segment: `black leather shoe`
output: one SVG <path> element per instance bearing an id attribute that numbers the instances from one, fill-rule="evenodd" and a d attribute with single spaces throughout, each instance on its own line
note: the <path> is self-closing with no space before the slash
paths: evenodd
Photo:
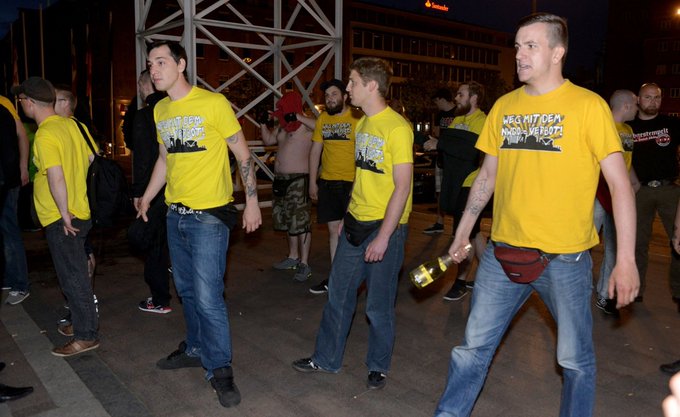
<path id="1" fill-rule="evenodd" d="M 667 364 L 663 364 L 660 366 L 660 370 L 665 373 L 672 375 L 673 375 L 678 372 L 680 372 L 680 360 L 679 360 L 672 363 Z"/>
<path id="2" fill-rule="evenodd" d="M 21 398 L 33 392 L 33 387 L 13 387 L 2 384 L 0 384 L 0 402 L 4 402 Z"/>

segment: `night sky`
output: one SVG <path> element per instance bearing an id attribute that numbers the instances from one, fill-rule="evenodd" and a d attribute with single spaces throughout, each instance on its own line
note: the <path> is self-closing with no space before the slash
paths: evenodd
<path id="1" fill-rule="evenodd" d="M 573 71 L 580 66 L 590 69 L 595 67 L 598 57 L 602 53 L 607 25 L 608 0 L 536 0 L 536 7 L 538 12 L 549 12 L 568 18 L 570 39 L 569 51 L 565 71 Z M 426 0 L 362 0 L 363 2 L 383 5 L 388 7 L 432 15 L 483 26 L 512 33 L 518 20 L 532 11 L 532 0 L 437 0 L 433 2 L 448 7 L 448 12 L 430 11 L 424 6 Z"/>

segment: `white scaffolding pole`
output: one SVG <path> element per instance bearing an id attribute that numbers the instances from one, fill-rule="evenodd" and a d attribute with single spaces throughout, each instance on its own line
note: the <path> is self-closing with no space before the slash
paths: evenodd
<path id="1" fill-rule="evenodd" d="M 188 81 L 193 84 L 199 83 L 204 87 L 216 92 L 223 92 L 248 75 L 264 86 L 266 90 L 246 105 L 239 108 L 233 103 L 237 117 L 242 117 L 257 126 L 257 122 L 248 112 L 272 95 L 276 98 L 280 97 L 287 83 L 293 82 L 312 111 L 317 111 L 309 95 L 322 79 L 332 61 L 334 77 L 342 79 L 342 22 L 343 0 L 324 0 L 324 5 L 334 1 L 333 18 L 328 18 L 316 0 L 296 0 L 295 7 L 291 7 L 291 1 L 285 1 L 288 13 L 284 13 L 282 0 L 271 0 L 269 6 L 258 9 L 257 17 L 248 17 L 244 3 L 228 0 L 175 0 L 179 6 L 179 10 L 160 17 L 153 13 L 154 0 L 135 0 L 136 55 L 137 75 L 146 67 L 146 44 L 156 40 L 174 40 L 180 42 L 186 50 L 188 59 L 187 65 Z M 231 59 L 240 65 L 240 70 L 218 85 L 211 85 L 197 75 L 197 48 L 199 44 L 216 46 Z M 251 152 L 259 165 L 270 177 L 274 177 L 262 160 L 263 154 L 268 155 L 260 141 L 249 141 Z M 300 49 L 307 51 L 306 59 L 298 65 L 291 65 L 285 53 Z M 262 55 L 254 60 L 238 54 L 245 50 L 261 51 Z M 266 61 L 271 62 L 273 71 L 267 73 L 261 70 Z M 303 18 L 305 29 L 313 27 L 314 31 L 299 30 L 299 23 Z M 157 5 L 166 5 L 169 1 L 155 0 Z M 300 77 L 305 70 L 308 86 Z M 270 18 L 264 16 L 269 9 L 272 13 Z M 313 68 L 313 75 L 309 78 L 310 67 Z M 221 19 L 226 14 L 231 19 Z M 149 19 L 154 14 L 156 21 Z"/>

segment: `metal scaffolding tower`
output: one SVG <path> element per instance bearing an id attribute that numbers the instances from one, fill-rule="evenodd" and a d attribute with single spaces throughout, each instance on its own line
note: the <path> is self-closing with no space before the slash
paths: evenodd
<path id="1" fill-rule="evenodd" d="M 266 1 L 206 0 L 167 0 L 135 0 L 136 54 L 137 74 L 146 67 L 146 44 L 152 41 L 164 39 L 179 41 L 185 48 L 188 56 L 187 69 L 190 82 L 216 92 L 225 92 L 246 76 L 250 76 L 266 87 L 261 94 L 253 98 L 248 104 L 238 107 L 232 101 L 237 117 L 244 117 L 254 124 L 258 124 L 250 111 L 265 99 L 274 95 L 275 99 L 281 96 L 286 84 L 292 82 L 310 108 L 316 111 L 310 95 L 332 62 L 334 77 L 342 79 L 342 0 L 324 0 L 324 6 L 333 4 L 334 16 L 330 19 L 315 0 L 272 0 Z M 229 58 L 240 65 L 240 70 L 218 85 L 212 85 L 197 75 L 197 49 L 201 45 L 215 45 Z M 305 60 L 297 65 L 292 65 L 286 54 L 301 49 L 305 51 Z M 262 169 L 271 174 L 260 158 L 264 148 L 252 140 L 251 152 L 261 154 L 256 159 Z M 311 66 L 315 73 L 307 84 L 298 77 L 305 69 L 308 77 Z M 180 6 L 176 11 L 168 5 Z M 258 14 L 252 14 L 254 5 Z M 247 50 L 248 56 L 239 55 Z"/>

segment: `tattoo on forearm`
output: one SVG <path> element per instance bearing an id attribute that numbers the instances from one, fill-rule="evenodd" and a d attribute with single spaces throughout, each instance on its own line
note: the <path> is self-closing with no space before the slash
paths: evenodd
<path id="1" fill-rule="evenodd" d="M 489 200 L 491 195 L 487 189 L 487 179 L 479 179 L 475 192 L 472 194 L 467 206 L 466 211 L 470 212 L 470 214 L 477 216 L 482 212 Z"/>
<path id="2" fill-rule="evenodd" d="M 253 197 L 257 195 L 257 192 L 254 175 L 254 161 L 251 155 L 245 162 L 239 161 L 238 162 L 239 169 L 244 186 L 246 197 Z"/>
<path id="3" fill-rule="evenodd" d="M 236 144 L 238 142 L 239 138 L 237 134 L 235 134 L 233 135 L 227 139 L 227 140 L 229 144 Z"/>

